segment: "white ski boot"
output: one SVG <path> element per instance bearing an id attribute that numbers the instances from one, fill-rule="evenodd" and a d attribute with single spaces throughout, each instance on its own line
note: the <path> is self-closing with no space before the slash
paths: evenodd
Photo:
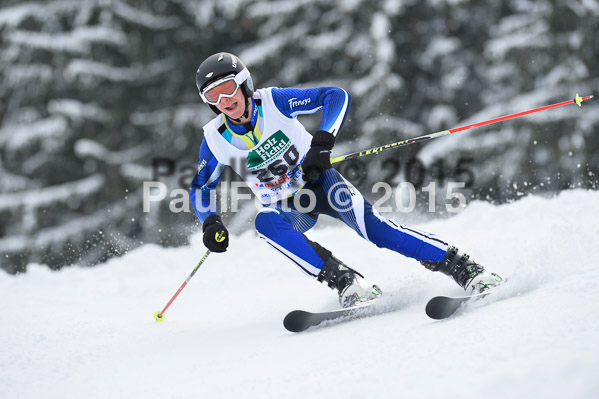
<path id="1" fill-rule="evenodd" d="M 333 256 L 331 256 L 322 269 L 317 278 L 320 282 L 326 281 L 329 287 L 338 290 L 340 304 L 344 308 L 350 307 L 362 303 L 378 299 L 382 294 L 382 290 L 377 286 L 367 282 L 360 273 L 342 264 L 343 263 Z"/>
<path id="2" fill-rule="evenodd" d="M 468 295 L 478 294 L 501 284 L 503 280 L 499 275 L 486 271 L 483 266 L 470 259 L 469 255 L 465 254 L 460 254 L 456 247 L 450 246 L 443 261 L 436 262 L 434 261 L 420 261 L 425 267 L 433 271 L 439 271 L 451 277 L 461 287 L 465 290 Z"/>
<path id="3" fill-rule="evenodd" d="M 343 308 L 354 306 L 361 303 L 378 299 L 382 294 L 382 290 L 376 285 L 372 285 L 359 275 L 354 273 L 353 280 L 339 292 L 339 302 Z"/>
<path id="4" fill-rule="evenodd" d="M 501 284 L 503 280 L 500 276 L 494 273 L 490 273 L 483 269 L 480 273 L 476 274 L 466 285 L 465 290 L 468 295 L 478 294 L 497 286 Z"/>

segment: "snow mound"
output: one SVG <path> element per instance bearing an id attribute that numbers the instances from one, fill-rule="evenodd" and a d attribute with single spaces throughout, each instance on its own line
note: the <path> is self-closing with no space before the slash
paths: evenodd
<path id="1" fill-rule="evenodd" d="M 156 323 L 151 316 L 169 300 L 205 252 L 199 235 L 193 237 L 191 247 L 168 249 L 147 245 L 95 268 L 70 267 L 54 273 L 43 265 L 31 265 L 27 274 L 16 276 L 0 274 L 0 292 L 3 300 L 0 336 L 0 398 L 185 398 L 190 397 L 253 398 L 397 397 L 414 398 L 462 398 L 470 396 L 490 398 L 591 398 L 599 388 L 599 304 L 595 287 L 599 285 L 599 245 L 599 192 L 567 191 L 552 199 L 530 197 L 499 207 L 476 202 L 455 218 L 414 226 L 437 234 L 472 255 L 492 271 L 509 278 L 508 284 L 483 304 L 470 305 L 461 315 L 441 322 L 428 319 L 423 309 L 431 296 L 461 292 L 447 277 L 424 270 L 417 262 L 372 246 L 341 225 L 313 231 L 308 234 L 403 302 L 403 310 L 298 334 L 288 333 L 281 324 L 286 313 L 292 309 L 324 310 L 338 306 L 334 292 L 302 275 L 295 267 L 260 241 L 252 231 L 233 238 L 227 254 L 212 254 L 166 313 L 164 323 Z"/>

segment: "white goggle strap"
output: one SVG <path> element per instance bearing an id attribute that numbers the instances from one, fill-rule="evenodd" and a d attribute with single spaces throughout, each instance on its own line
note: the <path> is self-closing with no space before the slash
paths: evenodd
<path id="1" fill-rule="evenodd" d="M 241 86 L 243 82 L 247 80 L 250 76 L 249 70 L 246 68 L 245 68 L 236 75 L 235 76 L 235 81 L 239 84 L 237 85 Z"/>

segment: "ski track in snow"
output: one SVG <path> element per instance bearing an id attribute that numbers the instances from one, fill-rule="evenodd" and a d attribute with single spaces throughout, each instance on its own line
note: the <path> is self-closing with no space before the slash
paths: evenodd
<path id="1" fill-rule="evenodd" d="M 359 398 L 370 397 L 395 398 L 592 398 L 599 389 L 599 302 L 596 288 L 599 284 L 599 245 L 599 192 L 567 191 L 552 199 L 528 197 L 507 206 L 473 203 L 457 217 L 414 226 L 435 233 L 467 252 L 492 271 L 509 278 L 508 284 L 494 295 L 470 305 L 459 315 L 440 322 L 427 318 L 423 308 L 431 296 L 460 294 L 461 290 L 445 276 L 425 270 L 417 262 L 363 241 L 351 229 L 336 225 L 307 233 L 389 293 L 403 308 L 398 311 L 296 334 L 287 332 L 281 323 L 287 312 L 296 309 L 319 311 L 338 307 L 336 296 L 329 288 L 306 277 L 280 255 L 268 248 L 252 231 L 233 238 L 227 254 L 212 254 L 166 313 L 164 323 L 155 323 L 152 315 L 166 304 L 205 252 L 199 236 L 194 236 L 190 247 L 167 249 L 149 244 L 94 268 L 70 267 L 54 273 L 42 265 L 30 265 L 28 273 L 18 276 L 0 275 L 2 310 L 0 334 L 0 398 L 263 398 Z"/>

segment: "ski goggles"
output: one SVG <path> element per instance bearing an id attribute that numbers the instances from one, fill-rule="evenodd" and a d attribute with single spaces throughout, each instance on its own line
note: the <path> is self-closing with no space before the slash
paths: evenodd
<path id="1" fill-rule="evenodd" d="M 245 68 L 236 75 L 229 75 L 215 81 L 207 86 L 199 93 L 203 101 L 211 105 L 218 105 L 223 97 L 233 97 L 239 89 L 240 85 L 250 77 L 249 70 Z"/>

